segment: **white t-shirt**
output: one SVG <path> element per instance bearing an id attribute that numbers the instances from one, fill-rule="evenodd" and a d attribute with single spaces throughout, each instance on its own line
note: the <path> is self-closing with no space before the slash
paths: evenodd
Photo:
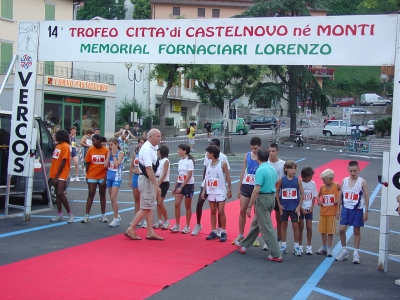
<path id="1" fill-rule="evenodd" d="M 221 161 L 227 162 L 226 163 L 229 171 L 230 169 L 230 167 L 227 156 L 224 153 L 220 152 L 219 159 Z M 203 165 L 206 167 L 208 166 L 211 161 L 211 160 L 207 158 L 207 154 L 206 152 Z M 202 187 L 204 187 L 204 181 L 203 179 L 201 186 Z"/>
<path id="2" fill-rule="evenodd" d="M 165 157 L 159 161 L 159 166 L 155 174 L 156 177 L 161 177 L 163 175 L 164 171 L 164 165 L 167 160 L 169 162 L 168 158 Z M 164 182 L 169 182 L 170 171 L 170 167 L 169 166 L 167 173 L 166 172 L 166 176 L 163 181 Z"/>
<path id="3" fill-rule="evenodd" d="M 183 183 L 187 176 L 189 171 L 194 171 L 194 164 L 192 160 L 187 157 L 185 159 L 181 159 L 178 164 L 178 178 L 177 182 L 179 183 Z M 194 181 L 193 172 L 192 175 L 187 184 L 194 184 Z"/>
<path id="4" fill-rule="evenodd" d="M 313 201 L 314 197 L 317 197 L 318 195 L 315 182 L 312 179 L 310 182 L 306 182 L 302 181 L 302 184 L 304 192 L 304 199 L 302 203 L 302 208 L 305 209 L 309 209 L 314 205 Z"/>
<path id="5" fill-rule="evenodd" d="M 153 166 L 151 165 L 156 164 L 157 158 L 157 153 L 158 145 L 154 146 L 148 141 L 146 141 L 141 148 L 139 152 L 139 163 L 146 167 Z"/>
<path id="6" fill-rule="evenodd" d="M 277 180 L 282 179 L 282 178 L 284 174 L 284 167 L 285 161 L 284 161 L 280 159 L 276 162 L 272 162 L 268 160 L 268 164 L 269 162 L 275 169 L 277 173 Z"/>

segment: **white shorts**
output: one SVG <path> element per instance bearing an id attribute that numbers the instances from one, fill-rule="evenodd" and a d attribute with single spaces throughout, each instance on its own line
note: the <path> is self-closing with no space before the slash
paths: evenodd
<path id="1" fill-rule="evenodd" d="M 226 197 L 225 195 L 217 194 L 208 194 L 208 198 L 207 198 L 209 202 L 222 202 L 226 201 Z"/>
<path id="2" fill-rule="evenodd" d="M 190 145 L 194 145 L 195 143 L 195 138 L 189 138 L 188 141 L 189 146 Z"/>

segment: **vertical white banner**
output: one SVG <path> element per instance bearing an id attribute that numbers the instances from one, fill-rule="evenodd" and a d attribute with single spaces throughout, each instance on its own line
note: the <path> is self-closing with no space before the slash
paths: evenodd
<path id="1" fill-rule="evenodd" d="M 35 22 L 21 22 L 19 25 L 19 33 L 17 51 L 18 59 L 16 60 L 15 69 L 14 90 L 10 141 L 9 150 L 8 174 L 29 177 L 33 172 L 33 164 L 30 164 L 30 160 L 35 158 L 30 158 L 30 150 L 32 138 L 32 131 L 34 124 L 34 103 L 36 86 L 37 70 L 38 49 L 39 29 L 39 23 Z"/>
<path id="2" fill-rule="evenodd" d="M 227 121 L 229 118 L 229 100 L 224 100 L 223 118 L 224 121 Z"/>

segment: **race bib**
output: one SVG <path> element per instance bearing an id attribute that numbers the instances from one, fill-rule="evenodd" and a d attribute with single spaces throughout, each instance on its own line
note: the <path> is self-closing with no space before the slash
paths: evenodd
<path id="1" fill-rule="evenodd" d="M 105 160 L 105 156 L 103 155 L 92 155 L 92 163 L 95 164 L 104 164 Z"/>
<path id="2" fill-rule="evenodd" d="M 282 190 L 282 198 L 285 199 L 297 199 L 297 189 L 295 188 L 286 188 Z"/>
<path id="3" fill-rule="evenodd" d="M 51 156 L 55 159 L 58 159 L 60 155 L 61 151 L 59 149 L 55 149 L 53 152 L 53 156 Z"/>
<path id="4" fill-rule="evenodd" d="M 345 190 L 344 198 L 348 200 L 357 201 L 359 200 L 359 194 L 356 192 L 351 190 L 347 190 L 346 192 Z"/>
<path id="5" fill-rule="evenodd" d="M 181 174 L 179 174 L 178 177 L 178 182 L 182 182 L 186 180 L 185 179 L 187 178 L 187 175 L 183 173 Z"/>
<path id="6" fill-rule="evenodd" d="M 218 179 L 216 178 L 212 178 L 208 179 L 207 183 L 207 187 L 214 188 L 218 187 Z"/>
<path id="7" fill-rule="evenodd" d="M 247 184 L 254 185 L 255 183 L 255 175 L 253 174 L 246 174 L 245 179 L 245 183 Z"/>
<path id="8" fill-rule="evenodd" d="M 91 146 L 92 144 L 92 140 L 91 139 L 87 139 L 86 142 L 87 145 Z"/>
<path id="9" fill-rule="evenodd" d="M 116 169 L 115 165 L 113 161 L 111 161 L 110 160 L 108 169 L 112 171 L 116 171 L 117 167 Z"/>
<path id="10" fill-rule="evenodd" d="M 313 196 L 312 197 L 312 192 L 307 190 L 307 192 L 305 189 L 304 194 L 304 199 L 305 201 L 310 200 L 312 200 Z"/>
<path id="11" fill-rule="evenodd" d="M 74 142 L 71 142 L 71 147 L 76 148 L 76 142 L 72 141 Z"/>
<path id="12" fill-rule="evenodd" d="M 329 194 L 327 195 L 323 195 L 322 198 L 322 202 L 323 206 L 330 206 L 334 205 L 335 200 L 335 196 L 333 194 Z"/>
<path id="13" fill-rule="evenodd" d="M 138 157 L 135 157 L 134 162 L 134 166 L 139 166 L 139 161 Z"/>

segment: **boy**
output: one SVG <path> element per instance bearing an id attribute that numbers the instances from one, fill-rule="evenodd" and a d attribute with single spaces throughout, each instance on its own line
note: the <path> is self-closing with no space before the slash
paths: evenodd
<path id="1" fill-rule="evenodd" d="M 302 184 L 304 192 L 304 199 L 302 203 L 301 210 L 299 228 L 299 245 L 301 253 L 303 253 L 302 239 L 304 226 L 304 218 L 306 221 L 307 238 L 306 255 L 313 255 L 311 243 L 312 233 L 313 208 L 317 198 L 318 194 L 315 183 L 312 179 L 314 174 L 314 170 L 310 167 L 304 167 L 301 172 L 302 180 Z"/>
<path id="2" fill-rule="evenodd" d="M 353 264 L 359 264 L 360 260 L 358 252 L 361 238 L 360 233 L 360 227 L 364 226 L 364 222 L 368 220 L 369 194 L 366 180 L 358 176 L 360 169 L 357 161 L 350 161 L 348 165 L 348 169 L 350 176 L 345 178 L 342 183 L 342 205 L 340 210 L 340 236 L 342 247 L 341 251 L 337 256 L 335 261 L 342 261 L 349 256 L 346 246 L 346 232 L 347 226 L 354 226 L 353 232 L 354 236 L 354 243 Z M 339 218 L 339 213 L 336 217 Z"/>
<path id="3" fill-rule="evenodd" d="M 297 257 L 302 255 L 299 245 L 299 223 L 300 210 L 304 197 L 304 193 L 301 180 L 296 176 L 297 166 L 295 162 L 289 159 L 284 166 L 284 176 L 277 182 L 276 193 L 276 199 L 280 210 L 282 243 L 280 250 L 283 255 L 287 250 L 286 240 L 287 234 L 287 225 L 288 219 L 290 216 L 294 237 L 294 253 Z"/>
<path id="4" fill-rule="evenodd" d="M 244 229 L 246 222 L 246 211 L 248 207 L 251 195 L 254 189 L 255 183 L 255 174 L 257 169 L 259 165 L 257 159 L 257 152 L 261 147 L 261 139 L 258 137 L 253 137 L 250 141 L 251 152 L 244 154 L 243 161 L 242 172 L 241 172 L 238 190 L 238 196 L 240 200 L 239 230 L 239 233 L 237 237 L 232 243 L 233 246 L 237 240 L 239 243 L 244 237 Z"/>
<path id="5" fill-rule="evenodd" d="M 225 242 L 227 238 L 226 229 L 226 218 L 224 210 L 226 196 L 229 200 L 232 196 L 231 189 L 231 181 L 229 171 L 226 162 L 219 160 L 220 150 L 215 146 L 208 146 L 206 149 L 207 153 L 207 157 L 210 161 L 208 165 L 204 181 L 205 188 L 202 192 L 202 198 L 205 199 L 206 190 L 208 199 L 210 205 L 211 215 L 211 224 L 212 230 L 209 236 L 206 237 L 206 240 L 212 240 L 218 238 L 216 230 L 216 214 L 217 209 L 222 230 L 221 231 L 220 242 Z M 226 182 L 228 185 L 228 191 L 226 191 Z"/>
<path id="6" fill-rule="evenodd" d="M 316 253 L 319 255 L 327 254 L 327 257 L 332 257 L 332 251 L 331 249 L 333 236 L 336 232 L 336 223 L 335 216 L 337 215 L 339 208 L 338 204 L 339 202 L 341 187 L 337 182 L 333 182 L 334 177 L 334 173 L 332 169 L 327 169 L 322 172 L 320 176 L 324 184 L 320 188 L 318 195 L 318 205 L 321 206 L 320 211 L 320 217 L 319 221 L 318 232 L 321 233 L 322 241 L 322 245 Z"/>
<path id="7" fill-rule="evenodd" d="M 201 223 L 202 211 L 204 203 L 207 198 L 207 193 L 205 193 L 205 197 L 203 200 L 202 195 L 202 194 L 204 187 L 204 180 L 206 173 L 207 167 L 210 161 L 210 159 L 208 159 L 207 152 L 206 152 L 203 165 L 204 163 L 203 180 L 201 186 L 200 192 L 198 198 L 196 209 L 196 215 L 197 223 L 194 228 L 191 234 L 196 237 L 202 229 Z M 216 146 L 219 150 L 220 148 L 220 140 L 215 138 L 214 138 L 210 140 L 209 146 Z M 227 164 L 228 168 L 230 170 L 230 166 L 227 157 L 224 153 L 220 152 L 219 155 L 219 159 Z M 217 235 L 219 238 L 221 235 L 221 227 L 220 220 L 218 220 Z"/>

